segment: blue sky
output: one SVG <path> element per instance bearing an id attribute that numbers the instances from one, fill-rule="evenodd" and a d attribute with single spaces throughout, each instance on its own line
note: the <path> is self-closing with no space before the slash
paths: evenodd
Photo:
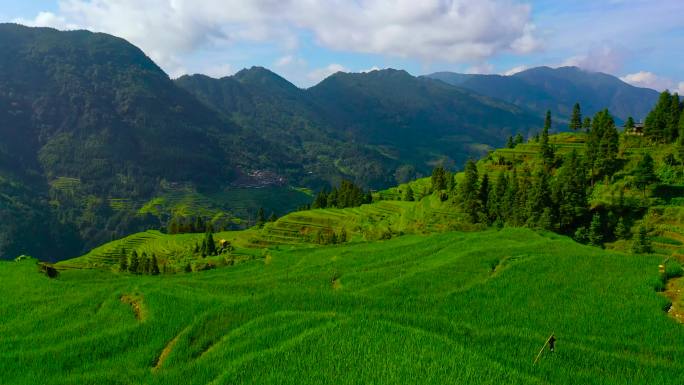
<path id="1" fill-rule="evenodd" d="M 0 20 L 63 29 L 82 28 L 110 33 L 125 38 L 140 47 L 173 77 L 188 73 L 204 73 L 217 77 L 229 75 L 242 68 L 257 65 L 268 67 L 301 87 L 309 87 L 337 70 L 356 72 L 388 67 L 405 69 L 415 75 L 446 70 L 450 71 L 504 74 L 539 65 L 576 65 L 586 69 L 614 74 L 635 85 L 684 91 L 684 7 L 683 0 L 528 1 L 506 0 L 354 0 L 145 0 L 0 0 Z"/>

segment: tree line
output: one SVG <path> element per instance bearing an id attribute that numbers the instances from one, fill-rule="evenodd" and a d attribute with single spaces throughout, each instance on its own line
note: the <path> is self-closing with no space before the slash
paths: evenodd
<path id="1" fill-rule="evenodd" d="M 334 187 L 329 191 L 324 189 L 317 194 L 311 205 L 311 209 L 326 208 L 340 208 L 355 207 L 372 202 L 372 197 L 370 192 L 365 190 L 348 180 L 343 180 L 338 187 Z"/>

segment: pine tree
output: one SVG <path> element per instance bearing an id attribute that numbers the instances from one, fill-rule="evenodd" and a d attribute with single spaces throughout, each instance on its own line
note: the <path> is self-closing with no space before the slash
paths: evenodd
<path id="1" fill-rule="evenodd" d="M 432 173 L 431 180 L 432 191 L 438 191 L 445 190 L 447 186 L 446 176 L 446 172 L 442 165 L 434 168 Z"/>
<path id="2" fill-rule="evenodd" d="M 211 232 L 207 232 L 206 234 L 205 232 L 204 246 L 205 244 L 204 249 L 205 253 L 209 256 L 213 256 L 217 254 L 216 246 L 213 238 L 213 234 Z"/>
<path id="3" fill-rule="evenodd" d="M 259 227 L 263 226 L 266 221 L 263 207 L 260 207 L 257 212 L 256 221 L 256 225 Z"/>
<path id="4" fill-rule="evenodd" d="M 506 198 L 506 194 L 508 187 L 508 179 L 505 172 L 500 172 L 496 180 L 494 188 L 490 190 L 488 208 L 490 221 L 499 221 L 503 223 L 507 217 Z"/>
<path id="5" fill-rule="evenodd" d="M 584 118 L 582 126 L 583 129 L 587 130 L 591 129 L 592 123 L 591 118 L 588 116 Z"/>
<path id="6" fill-rule="evenodd" d="M 523 137 L 519 132 L 515 137 L 514 142 L 515 145 L 522 144 L 524 142 L 524 138 Z"/>
<path id="7" fill-rule="evenodd" d="M 149 268 L 150 268 L 147 254 L 143 251 L 140 257 L 140 260 L 138 269 L 138 273 L 146 274 L 149 273 Z"/>
<path id="8" fill-rule="evenodd" d="M 481 217 L 481 221 L 485 223 L 489 223 L 488 212 L 489 212 L 488 208 L 490 189 L 489 181 L 489 177 L 486 172 L 481 179 L 478 194 L 478 199 L 481 211 L 483 215 Z"/>
<path id="9" fill-rule="evenodd" d="M 614 233 L 616 238 L 624 240 L 629 239 L 630 235 L 630 231 L 629 230 L 625 224 L 623 217 L 620 217 L 616 226 L 615 229 Z"/>
<path id="10" fill-rule="evenodd" d="M 602 230 L 602 226 L 601 217 L 599 213 L 595 213 L 590 224 L 588 235 L 588 240 L 590 245 L 595 246 L 602 246 L 603 237 Z"/>
<path id="11" fill-rule="evenodd" d="M 657 180 L 654 170 L 653 158 L 647 152 L 642 159 L 638 163 L 633 172 L 635 185 L 642 190 L 644 197 L 645 197 L 646 188 Z"/>
<path id="12" fill-rule="evenodd" d="M 679 97 L 678 93 L 675 92 L 671 97 L 670 101 L 670 105 L 667 112 L 667 123 L 666 136 L 668 141 L 670 142 L 674 141 L 677 137 L 679 132 L 678 128 L 678 124 L 680 119 L 681 109 Z"/>
<path id="13" fill-rule="evenodd" d="M 572 130 L 577 131 L 582 128 L 582 119 L 580 105 L 579 103 L 575 103 L 574 107 L 573 108 L 572 116 L 570 121 L 569 128 Z"/>
<path id="14" fill-rule="evenodd" d="M 507 141 L 506 148 L 513 149 L 515 146 L 513 136 L 509 136 Z"/>
<path id="15" fill-rule="evenodd" d="M 316 196 L 311 206 L 312 209 L 325 208 L 327 207 L 328 198 L 328 194 L 325 190 L 321 190 Z"/>
<path id="16" fill-rule="evenodd" d="M 519 193 L 519 185 L 518 180 L 517 169 L 514 168 L 512 174 L 508 180 L 508 186 L 505 197 L 504 202 L 502 209 L 502 213 L 507 223 L 513 225 L 517 225 L 517 214 L 518 209 L 517 200 Z"/>
<path id="17" fill-rule="evenodd" d="M 478 181 L 479 177 L 477 167 L 473 160 L 469 160 L 466 164 L 463 181 L 459 186 L 459 196 L 463 210 L 468 216 L 470 221 L 474 223 L 478 221 L 480 209 L 478 193 Z"/>
<path id="18" fill-rule="evenodd" d="M 128 259 L 123 249 L 122 252 L 120 256 L 119 265 L 119 270 L 120 272 L 124 272 L 128 271 Z"/>
<path id="19" fill-rule="evenodd" d="M 155 254 L 153 252 L 151 260 L 151 266 L 150 273 L 153 275 L 159 275 L 160 272 L 157 259 Z"/>
<path id="20" fill-rule="evenodd" d="M 413 190 L 410 185 L 411 184 L 408 184 L 404 194 L 403 199 L 405 201 L 414 201 L 414 195 Z"/>
<path id="21" fill-rule="evenodd" d="M 643 225 L 639 227 L 637 233 L 632 245 L 632 252 L 636 254 L 652 253 L 652 247 L 651 242 L 648 236 L 647 230 Z"/>
<path id="22" fill-rule="evenodd" d="M 128 265 L 129 272 L 136 274 L 138 273 L 139 267 L 139 261 L 137 252 L 134 249 L 132 252 L 129 267 Z"/>
<path id="23" fill-rule="evenodd" d="M 268 219 L 268 222 L 275 222 L 277 221 L 277 217 L 274 212 L 272 212 Z"/>
<path id="24" fill-rule="evenodd" d="M 549 174 L 543 169 L 539 169 L 534 179 L 534 182 L 531 187 L 529 197 L 527 200 L 527 208 L 529 224 L 533 227 L 535 227 L 539 224 L 540 218 L 544 212 L 544 210 L 551 207 L 551 193 L 549 183 Z"/>
<path id="25" fill-rule="evenodd" d="M 625 132 L 630 132 L 634 131 L 635 125 L 634 119 L 630 116 L 629 116 L 625 124 Z"/>
<path id="26" fill-rule="evenodd" d="M 547 132 L 551 130 L 552 126 L 551 110 L 547 110 L 546 113 L 544 125 L 544 128 Z"/>
<path id="27" fill-rule="evenodd" d="M 206 227 L 204 222 L 201 216 L 197 216 L 195 221 L 194 228 L 194 232 L 201 233 L 206 231 Z"/>
<path id="28" fill-rule="evenodd" d="M 343 227 L 340 231 L 338 238 L 338 242 L 341 243 L 346 243 L 347 241 L 347 232 Z"/>
<path id="29" fill-rule="evenodd" d="M 587 201 L 587 196 L 586 192 L 587 186 L 586 173 L 582 160 L 574 149 L 570 154 L 565 157 L 562 167 L 559 168 L 553 186 L 553 206 L 556 210 L 556 214 L 558 219 L 558 226 L 561 231 L 569 231 L 579 223 L 586 213 Z"/>
<path id="30" fill-rule="evenodd" d="M 648 138 L 655 142 L 664 142 L 670 133 L 668 131 L 669 121 L 671 118 L 671 110 L 672 102 L 670 93 L 666 90 L 660 94 L 659 99 L 654 109 L 650 111 L 645 120 L 644 135 Z"/>

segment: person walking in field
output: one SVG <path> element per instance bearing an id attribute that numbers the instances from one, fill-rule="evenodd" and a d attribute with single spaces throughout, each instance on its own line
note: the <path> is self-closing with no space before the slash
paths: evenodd
<path id="1" fill-rule="evenodd" d="M 555 350 L 555 344 L 556 340 L 555 335 L 552 334 L 549 339 L 548 342 L 550 352 L 554 352 Z"/>

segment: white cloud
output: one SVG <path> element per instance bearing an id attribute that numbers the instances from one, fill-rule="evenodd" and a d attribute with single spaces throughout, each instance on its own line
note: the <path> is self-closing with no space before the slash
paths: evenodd
<path id="1" fill-rule="evenodd" d="M 181 68 L 182 55 L 210 46 L 222 46 L 242 42 L 274 42 L 285 51 L 294 51 L 298 45 L 298 36 L 303 32 L 312 36 L 318 44 L 331 49 L 411 58 L 429 61 L 442 60 L 454 62 L 482 61 L 501 52 L 529 52 L 539 47 L 531 20 L 530 6 L 517 0 L 482 0 L 475 2 L 467 0 L 369 0 L 348 1 L 334 0 L 323 1 L 301 0 L 145 0 L 60 0 L 58 13 L 41 13 L 33 20 L 23 20 L 25 24 L 70 28 L 77 26 L 122 37 L 137 45 L 168 71 L 173 72 Z"/>
<path id="2" fill-rule="evenodd" d="M 15 19 L 14 18 L 14 22 L 25 25 L 30 26 L 50 27 L 52 28 L 64 30 L 71 30 L 78 29 L 78 26 L 76 24 L 68 23 L 65 17 L 57 15 L 51 12 L 39 12 L 34 19 L 30 20 L 21 18 Z"/>
<path id="3" fill-rule="evenodd" d="M 589 49 L 586 53 L 574 56 L 567 59 L 560 64 L 562 66 L 575 66 L 586 70 L 607 73 L 616 73 L 622 68 L 626 55 L 625 49 L 614 45 L 606 44 Z"/>
<path id="4" fill-rule="evenodd" d="M 380 70 L 381 69 L 377 66 L 373 66 L 373 67 L 359 71 L 362 73 L 367 73 Z"/>
<path id="5" fill-rule="evenodd" d="M 656 89 L 654 90 L 663 91 L 667 89 L 673 92 L 677 92 L 682 95 L 684 95 L 684 82 L 677 82 L 671 79 L 657 75 L 648 71 L 639 71 L 639 72 L 626 75 L 619 78 L 624 81 L 635 86 Z"/>
<path id="6" fill-rule="evenodd" d="M 338 72 L 348 72 L 348 69 L 343 66 L 339 64 L 334 63 L 325 67 L 313 70 L 314 71 L 309 72 L 307 76 L 309 80 L 313 82 L 313 83 L 317 83 L 331 75 Z"/>
<path id="7" fill-rule="evenodd" d="M 502 75 L 506 76 L 510 76 L 526 70 L 530 68 L 529 66 L 525 65 L 521 65 L 512 68 L 502 73 Z"/>
<path id="8" fill-rule="evenodd" d="M 202 73 L 211 77 L 217 78 L 221 78 L 226 76 L 230 76 L 236 72 L 230 64 L 221 64 L 205 67 Z"/>

